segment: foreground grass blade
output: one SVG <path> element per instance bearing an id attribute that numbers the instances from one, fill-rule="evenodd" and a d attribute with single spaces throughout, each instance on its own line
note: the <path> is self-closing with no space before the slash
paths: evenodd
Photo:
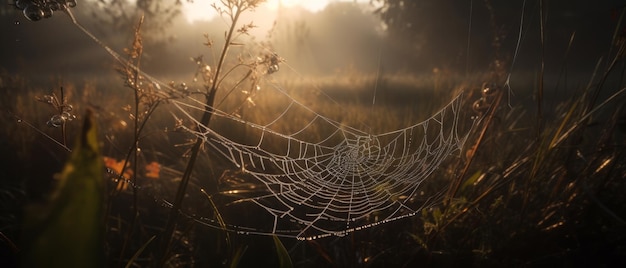
<path id="1" fill-rule="evenodd" d="M 231 268 L 235 268 L 238 267 L 241 260 L 247 249 L 247 246 L 243 245 L 239 247 L 231 258 L 229 267 Z"/>
<path id="2" fill-rule="evenodd" d="M 127 263 L 125 267 L 128 268 L 132 267 L 135 261 L 141 254 L 145 249 L 156 237 L 157 236 L 152 236 L 140 249 L 136 251 L 136 252 Z"/>
<path id="3" fill-rule="evenodd" d="M 95 120 L 92 113 L 88 110 L 80 137 L 69 160 L 66 164 L 58 179 L 56 187 L 45 204 L 29 206 L 25 212 L 23 242 L 22 263 L 24 267 L 104 267 L 103 245 L 104 223 L 102 216 L 103 208 L 103 194 L 102 161 L 99 153 Z"/>
<path id="4" fill-rule="evenodd" d="M 279 238 L 275 235 L 273 235 L 273 238 L 275 246 L 277 253 L 279 263 L 279 267 L 284 268 L 289 268 L 293 267 L 293 265 L 291 259 L 287 250 L 282 243 Z"/>

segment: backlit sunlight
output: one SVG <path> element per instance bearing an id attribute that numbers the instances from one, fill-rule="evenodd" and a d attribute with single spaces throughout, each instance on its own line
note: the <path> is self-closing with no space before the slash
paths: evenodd
<path id="1" fill-rule="evenodd" d="M 323 10 L 330 2 L 334 2 L 355 1 L 353 0 L 344 0 L 342 1 L 338 0 L 332 1 L 334 0 L 269 0 L 262 4 L 266 8 L 274 12 L 278 11 L 279 7 L 286 8 L 290 8 L 299 7 L 314 13 Z M 192 3 L 184 1 L 182 2 L 183 6 L 182 11 L 189 23 L 193 23 L 195 21 L 208 21 L 215 17 L 217 14 L 210 5 L 215 1 L 201 0 L 197 0 Z M 369 3 L 369 0 L 357 0 L 357 2 Z"/>
<path id="2" fill-rule="evenodd" d="M 270 0 L 265 3 L 271 10 L 277 10 L 281 6 L 287 8 L 298 6 L 308 10 L 312 12 L 316 12 L 322 10 L 329 4 L 329 0 L 317 0 L 313 1 L 309 0 Z"/>

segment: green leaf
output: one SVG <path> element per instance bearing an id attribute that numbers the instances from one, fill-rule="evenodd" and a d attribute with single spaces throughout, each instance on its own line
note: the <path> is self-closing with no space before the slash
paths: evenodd
<path id="1" fill-rule="evenodd" d="M 442 222 L 442 215 L 443 215 L 440 209 L 437 207 L 432 211 L 433 219 L 434 223 L 437 225 Z"/>
<path id="2" fill-rule="evenodd" d="M 104 267 L 103 240 L 104 233 L 103 206 L 104 202 L 103 187 L 103 164 L 99 151 L 95 121 L 92 113 L 87 111 L 81 135 L 70 157 L 58 179 L 56 188 L 52 192 L 48 200 L 44 204 L 30 205 L 25 210 L 23 242 L 24 250 L 22 263 L 24 267 Z"/>
<path id="3" fill-rule="evenodd" d="M 293 265 L 288 252 L 280 240 L 276 235 L 273 235 L 274 242 L 279 262 L 279 267 L 284 268 L 289 268 L 293 267 Z"/>
<path id="4" fill-rule="evenodd" d="M 470 186 L 475 184 L 479 178 L 481 178 L 482 173 L 480 170 L 476 172 L 469 178 L 464 182 L 460 189 L 460 192 L 465 192 L 466 189 Z"/>
<path id="5" fill-rule="evenodd" d="M 241 247 L 240 245 L 234 254 L 231 258 L 229 267 L 234 268 L 238 267 L 239 264 L 248 247 L 246 245 L 242 245 Z"/>

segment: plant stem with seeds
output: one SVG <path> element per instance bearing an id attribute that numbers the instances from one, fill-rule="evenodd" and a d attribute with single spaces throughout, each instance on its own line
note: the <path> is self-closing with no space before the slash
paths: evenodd
<path id="1" fill-rule="evenodd" d="M 174 235 L 182 204 L 193 169 L 202 145 L 204 141 L 201 137 L 197 137 L 191 149 L 191 154 L 186 167 L 177 191 L 165 230 L 162 237 L 161 247 L 162 257 L 159 267 L 163 267 L 166 264 L 169 257 L 169 251 Z M 210 88 L 207 87 L 208 93 L 206 100 L 205 109 L 199 124 L 196 128 L 208 128 L 213 112 L 213 106 L 217 90 L 219 87 L 219 76 L 221 71 L 233 37 L 237 22 L 240 16 L 247 8 L 244 1 L 243 3 L 238 3 L 234 10 L 234 16 L 231 16 L 232 20 L 230 28 L 226 36 L 225 41 Z"/>

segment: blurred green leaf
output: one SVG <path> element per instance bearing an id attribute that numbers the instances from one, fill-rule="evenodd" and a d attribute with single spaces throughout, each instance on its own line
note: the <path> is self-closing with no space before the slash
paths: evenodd
<path id="1" fill-rule="evenodd" d="M 442 214 L 441 210 L 437 207 L 432 212 L 434 223 L 437 225 L 442 222 Z"/>
<path id="2" fill-rule="evenodd" d="M 132 267 L 135 261 L 141 254 L 145 249 L 156 237 L 154 234 L 143 246 L 138 250 L 136 252 L 127 263 L 125 267 L 128 268 Z"/>
<path id="3" fill-rule="evenodd" d="M 470 186 L 475 184 L 478 180 L 480 178 L 481 178 L 482 173 L 480 170 L 475 173 L 469 178 L 464 182 L 460 189 L 460 192 L 464 193 L 466 189 Z"/>
<path id="4" fill-rule="evenodd" d="M 240 245 L 232 257 L 230 261 L 230 266 L 228 267 L 234 268 L 238 267 L 239 264 L 248 247 L 246 245 L 242 245 L 241 247 Z"/>
<path id="5" fill-rule="evenodd" d="M 26 267 L 104 267 L 103 237 L 105 228 L 102 215 L 103 209 L 103 168 L 98 146 L 96 126 L 93 115 L 89 110 L 86 115 L 82 132 L 73 152 L 58 179 L 56 188 L 52 192 L 46 203 L 26 207 L 24 223 L 23 245 L 24 249 L 22 265 Z"/>
<path id="6" fill-rule="evenodd" d="M 290 257 L 288 252 L 280 240 L 276 235 L 273 235 L 274 242 L 276 249 L 279 262 L 279 267 L 284 268 L 289 268 L 293 267 L 293 265 Z"/>

